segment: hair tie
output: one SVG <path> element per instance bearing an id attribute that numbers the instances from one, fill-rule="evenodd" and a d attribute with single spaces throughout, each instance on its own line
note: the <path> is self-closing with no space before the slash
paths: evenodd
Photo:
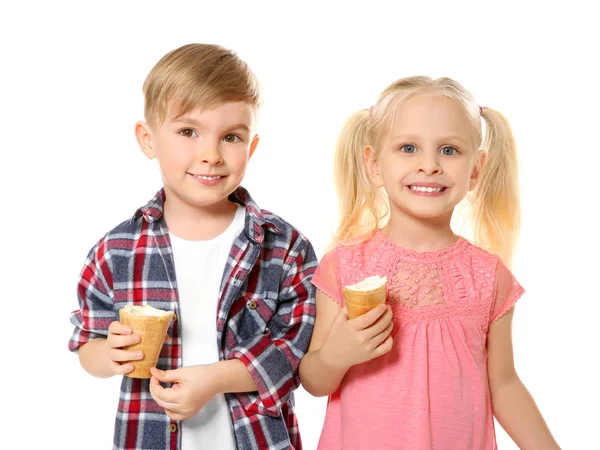
<path id="1" fill-rule="evenodd" d="M 369 116 L 371 117 L 373 116 L 373 112 L 374 106 L 371 106 L 369 112 Z"/>
<path id="2" fill-rule="evenodd" d="M 479 106 L 479 111 L 481 116 L 483 116 L 483 107 L 481 106 Z"/>

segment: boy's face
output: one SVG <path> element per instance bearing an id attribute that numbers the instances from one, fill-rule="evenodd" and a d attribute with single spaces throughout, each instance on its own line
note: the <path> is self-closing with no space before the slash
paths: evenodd
<path id="1" fill-rule="evenodd" d="M 148 158 L 158 160 L 167 198 L 171 206 L 193 207 L 207 210 L 220 208 L 228 201 L 227 197 L 241 184 L 248 162 L 258 143 L 258 136 L 254 134 L 256 122 L 255 109 L 245 102 L 228 102 L 210 110 L 196 109 L 176 118 L 171 110 L 162 124 L 150 124 L 139 121 L 136 125 L 136 136 L 141 148 Z"/>

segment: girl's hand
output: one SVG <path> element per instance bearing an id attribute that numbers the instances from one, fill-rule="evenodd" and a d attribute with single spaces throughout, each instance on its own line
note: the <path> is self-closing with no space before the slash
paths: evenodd
<path id="1" fill-rule="evenodd" d="M 118 321 L 113 321 L 109 327 L 109 334 L 107 338 L 108 348 L 108 353 L 111 369 L 114 374 L 126 374 L 134 370 L 133 364 L 129 361 L 141 360 L 144 354 L 140 351 L 132 351 L 124 350 L 123 347 L 133 345 L 140 342 L 140 336 L 133 333 L 132 329 L 122 324 Z"/>
<path id="2" fill-rule="evenodd" d="M 320 350 L 321 357 L 325 363 L 334 367 L 346 369 L 352 366 L 378 357 L 390 351 L 393 345 L 393 339 L 390 334 L 393 328 L 391 307 L 384 305 L 380 305 L 365 314 L 349 321 L 346 306 L 342 309 L 333 322 L 328 335 Z"/>

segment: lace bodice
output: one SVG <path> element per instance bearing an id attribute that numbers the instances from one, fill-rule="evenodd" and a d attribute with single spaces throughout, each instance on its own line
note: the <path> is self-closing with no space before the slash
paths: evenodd
<path id="1" fill-rule="evenodd" d="M 387 301 L 393 307 L 395 319 L 402 321 L 416 321 L 441 318 L 456 315 L 477 315 L 482 317 L 484 327 L 505 312 L 502 307 L 507 296 L 522 288 L 518 284 L 512 275 L 499 258 L 460 238 L 450 246 L 438 251 L 421 253 L 399 247 L 388 240 L 382 232 L 377 232 L 369 239 L 361 242 L 341 244 L 323 258 L 318 270 L 320 274 L 315 276 L 322 281 L 319 287 L 343 306 L 342 287 L 355 283 L 370 275 L 388 276 Z M 497 293 L 503 294 L 505 298 L 494 298 Z"/>

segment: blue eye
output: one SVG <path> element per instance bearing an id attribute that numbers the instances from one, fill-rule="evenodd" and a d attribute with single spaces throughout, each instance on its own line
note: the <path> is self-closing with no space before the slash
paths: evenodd
<path id="1" fill-rule="evenodd" d="M 457 151 L 454 147 L 446 146 L 447 147 L 443 147 L 440 151 L 441 154 L 451 156 L 449 155 L 453 155 L 457 153 Z"/>
<path id="2" fill-rule="evenodd" d="M 191 138 L 196 137 L 198 136 L 196 132 L 194 130 L 187 128 L 179 131 L 179 134 L 184 137 Z"/>
<path id="3" fill-rule="evenodd" d="M 236 143 L 241 142 L 241 138 L 237 135 L 233 134 L 227 134 L 223 139 L 225 142 L 230 143 Z"/>
<path id="4" fill-rule="evenodd" d="M 401 150 L 406 153 L 416 153 L 417 150 L 415 146 L 411 144 L 406 144 L 401 147 Z"/>

